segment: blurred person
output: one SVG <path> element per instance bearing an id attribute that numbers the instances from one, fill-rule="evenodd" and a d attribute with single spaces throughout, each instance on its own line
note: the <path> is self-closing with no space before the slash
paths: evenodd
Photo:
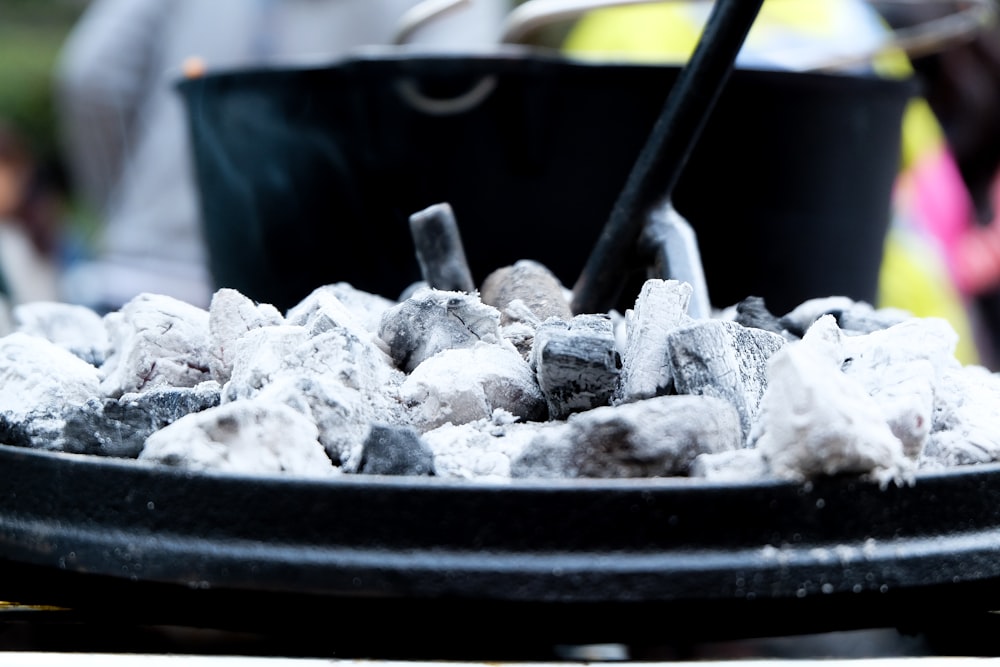
<path id="1" fill-rule="evenodd" d="M 38 301 L 58 300 L 60 296 L 58 285 L 60 228 L 63 212 L 63 199 L 58 187 L 48 176 L 29 144 L 13 127 L 0 123 L 0 287 L 9 305 Z"/>
<path id="2" fill-rule="evenodd" d="M 184 63 L 195 57 L 212 71 L 255 66 L 276 66 L 328 62 L 359 47 L 391 43 L 405 12 L 420 3 L 416 0 L 94 0 L 66 40 L 57 65 L 56 99 L 71 181 L 83 204 L 99 219 L 100 229 L 93 260 L 81 263 L 67 272 L 66 299 L 104 311 L 116 309 L 140 292 L 166 294 L 203 307 L 209 303 L 214 288 L 207 266 L 182 101 L 174 89 Z M 506 11 L 507 0 L 474 0 L 443 14 L 420 28 L 406 44 L 431 48 L 462 49 L 495 43 Z"/>
<path id="3" fill-rule="evenodd" d="M 980 328 L 978 311 L 963 287 L 960 264 L 947 251 L 954 239 L 967 235 L 973 224 L 971 194 L 964 184 L 946 136 L 926 99 L 917 96 L 909 105 L 903 119 L 900 173 L 892 200 L 892 222 L 887 235 L 875 306 L 900 308 L 920 317 L 938 316 L 948 320 L 960 337 L 955 355 L 964 363 L 984 363 L 992 354 Z M 892 29 L 883 15 L 865 0 L 765 0 L 736 62 L 739 67 L 803 71 L 843 62 L 837 71 L 897 78 L 913 76 L 912 63 L 898 50 L 879 51 Z M 567 52 L 583 57 L 621 57 L 650 62 L 685 63 L 693 51 L 712 6 L 711 2 L 668 2 L 600 9 L 587 14 L 574 25 L 563 45 Z M 856 54 L 879 53 L 861 61 L 851 60 Z"/>
<path id="4" fill-rule="evenodd" d="M 960 44 L 913 60 L 913 67 L 921 79 L 928 104 L 937 118 L 954 156 L 955 172 L 970 194 L 952 206 L 958 217 L 973 224 L 962 226 L 964 232 L 946 240 L 945 249 L 961 292 L 976 304 L 983 331 L 984 344 L 990 352 L 989 365 L 995 370 L 1000 369 L 1000 227 L 1000 22 L 994 21 L 970 39 Z M 918 21 L 938 18 L 944 10 L 935 3 L 895 5 L 885 15 L 892 25 L 907 25 Z"/>

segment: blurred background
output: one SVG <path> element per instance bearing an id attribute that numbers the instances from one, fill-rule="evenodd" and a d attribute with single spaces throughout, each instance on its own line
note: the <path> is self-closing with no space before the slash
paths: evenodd
<path id="1" fill-rule="evenodd" d="M 49 158 L 56 158 L 55 125 L 52 95 L 52 79 L 53 67 L 61 44 L 87 4 L 87 0 L 0 0 L 0 118 L 10 123 L 29 140 L 36 152 Z"/>
<path id="2" fill-rule="evenodd" d="M 0 222 L 0 264 L 5 268 L 0 275 L 0 293 L 14 302 L 47 299 L 58 295 L 59 268 L 68 265 L 85 252 L 95 226 L 94 218 L 76 207 L 58 135 L 53 77 L 59 52 L 68 34 L 88 4 L 87 0 L 0 0 Z"/>

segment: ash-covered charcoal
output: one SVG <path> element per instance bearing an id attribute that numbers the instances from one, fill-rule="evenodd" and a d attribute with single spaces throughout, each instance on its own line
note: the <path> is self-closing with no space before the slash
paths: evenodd
<path id="1" fill-rule="evenodd" d="M 538 432 L 511 466 L 512 477 L 574 477 L 607 478 L 683 476 L 688 474 L 691 464 L 699 455 L 735 450 L 743 446 L 738 413 L 728 401 L 708 396 L 677 396 L 656 397 L 615 407 L 609 406 L 571 415 L 564 423 L 550 422 Z"/>
<path id="2" fill-rule="evenodd" d="M 873 400 L 863 385 L 842 371 L 843 355 L 837 343 L 839 331 L 832 316 L 822 316 L 801 340 L 790 342 L 772 355 L 768 365 L 768 382 L 750 440 L 763 456 L 772 473 L 780 477 L 800 480 L 823 475 L 850 474 L 869 474 L 883 481 L 909 479 L 915 466 L 904 454 L 903 445 L 890 428 L 878 404 Z"/>
<path id="3" fill-rule="evenodd" d="M 511 413 L 497 408 L 489 417 L 462 424 L 447 423 L 423 434 L 423 439 L 433 451 L 436 476 L 495 482 L 509 481 L 511 477 L 511 462 L 520 455 L 523 450 L 539 431 L 547 428 L 547 423 L 521 422 Z"/>
<path id="4" fill-rule="evenodd" d="M 497 344 L 503 340 L 499 329 L 500 311 L 481 302 L 478 296 L 463 293 L 421 288 L 411 297 L 384 313 L 380 325 L 378 335 L 388 345 L 389 353 L 395 363 L 401 370 L 410 373 L 427 359 L 444 350 L 473 346 L 481 342 Z"/>
<path id="5" fill-rule="evenodd" d="M 420 474 L 493 481 L 518 477 L 633 477 L 687 475 L 723 481 L 774 477 L 799 480 L 828 475 L 870 475 L 882 480 L 909 480 L 917 470 L 1000 460 L 1000 437 L 995 406 L 1000 404 L 1000 376 L 980 366 L 963 367 L 954 356 L 958 336 L 944 320 L 920 319 L 839 297 L 809 301 L 775 322 L 753 298 L 709 318 L 689 317 L 690 285 L 672 280 L 648 280 L 628 312 L 541 318 L 540 306 L 569 303 L 562 286 L 548 279 L 546 291 L 494 294 L 506 315 L 476 295 L 418 286 L 399 304 L 340 283 L 317 289 L 285 314 L 231 290 L 218 291 L 208 311 L 149 293 L 102 318 L 43 304 L 22 310 L 20 330 L 0 338 L 0 436 L 6 444 L 139 459 L 194 469 L 329 476 L 347 473 Z M 526 277 L 544 267 L 527 261 L 508 268 L 506 278 Z M 73 342 L 67 316 L 76 314 L 89 342 Z M 107 348 L 100 341 L 97 321 L 105 327 Z"/>
<path id="6" fill-rule="evenodd" d="M 732 321 L 703 319 L 670 332 L 667 337 L 668 361 L 676 392 L 680 394 L 706 395 L 724 399 L 733 405 L 739 414 L 742 434 L 746 438 L 756 417 L 762 396 L 768 384 L 767 371 L 769 358 L 785 345 L 785 339 L 779 335 L 759 329 L 744 327 Z"/>
<path id="7" fill-rule="evenodd" d="M 434 454 L 417 431 L 411 427 L 393 425 L 373 424 L 363 444 L 358 471 L 360 474 L 389 475 L 434 476 Z"/>
<path id="8" fill-rule="evenodd" d="M 83 306 L 57 302 L 31 302 L 16 305 L 11 312 L 14 330 L 44 338 L 94 366 L 102 366 L 111 345 L 103 318 L 94 311 Z"/>
<path id="9" fill-rule="evenodd" d="M 458 226 L 451 205 L 445 202 L 433 205 L 411 215 L 409 219 L 410 228 L 423 278 L 430 287 L 446 291 L 456 291 L 470 293 L 476 289 L 466 258 Z"/>
<path id="10" fill-rule="evenodd" d="M 100 395 L 100 374 L 97 368 L 63 348 L 45 339 L 22 332 L 15 332 L 0 338 L 0 413 L 0 429 L 7 444 L 54 450 L 64 427 L 66 411 L 76 406 L 82 406 L 91 398 Z"/>
<path id="11" fill-rule="evenodd" d="M 553 317 L 568 320 L 573 316 L 566 290 L 557 277 L 543 264 L 530 260 L 521 260 L 512 265 L 495 270 L 484 281 L 480 288 L 480 297 L 483 303 L 493 306 L 503 313 L 500 324 L 508 324 L 512 317 L 505 312 L 512 302 L 519 301 L 541 322 Z"/>
<path id="12" fill-rule="evenodd" d="M 736 304 L 734 321 L 745 327 L 761 329 L 781 335 L 786 335 L 786 330 L 780 319 L 769 311 L 762 297 L 750 296 Z"/>
<path id="13" fill-rule="evenodd" d="M 673 379 L 668 361 L 668 338 L 671 331 L 695 321 L 687 313 L 693 290 L 689 284 L 673 280 L 650 279 L 643 284 L 633 309 L 625 313 L 626 340 L 619 381 L 613 397 L 613 403 L 617 404 L 631 402 L 659 395 L 673 393 Z"/>
<path id="14" fill-rule="evenodd" d="M 333 296 L 328 302 L 315 310 L 302 325 L 290 324 L 263 327 L 248 331 L 232 344 L 232 376 L 225 388 L 223 401 L 231 401 L 252 396 L 267 384 L 281 376 L 326 376 L 348 387 L 372 396 L 383 393 L 386 386 L 398 382 L 400 375 L 373 335 Z"/>
<path id="15" fill-rule="evenodd" d="M 396 401 L 380 401 L 381 394 L 370 395 L 346 386 L 335 378 L 319 374 L 300 375 L 285 374 L 270 382 L 254 396 L 259 400 L 285 404 L 295 409 L 310 419 L 319 428 L 319 438 L 329 458 L 345 472 L 356 472 L 362 453 L 362 444 L 372 421 L 387 421 L 393 423 L 405 423 L 401 408 Z"/>
<path id="16" fill-rule="evenodd" d="M 361 327 L 370 333 L 377 334 L 382 315 L 398 303 L 379 295 L 360 290 L 345 282 L 340 282 L 317 288 L 303 300 L 288 310 L 286 317 L 288 324 L 306 325 L 317 311 L 330 307 L 331 297 L 348 310 Z"/>
<path id="17" fill-rule="evenodd" d="M 715 453 L 700 454 L 692 463 L 689 470 L 689 476 L 701 478 L 715 482 L 746 482 L 758 479 L 764 479 L 771 475 L 770 467 L 759 450 L 750 448 L 737 449 Z"/>
<path id="18" fill-rule="evenodd" d="M 568 415 L 609 404 L 620 373 L 621 359 L 617 350 L 611 318 L 603 315 L 578 315 L 567 321 L 553 317 L 541 324 L 535 333 L 530 362 L 540 388 L 545 396 L 550 419 L 565 419 Z"/>
<path id="19" fill-rule="evenodd" d="M 210 365 L 212 377 L 221 384 L 226 383 L 231 377 L 233 348 L 236 341 L 250 330 L 268 326 L 275 326 L 283 323 L 284 319 L 279 311 L 269 304 L 258 304 L 234 289 L 224 288 L 214 292 L 209 309 L 209 329 L 211 350 Z"/>
<path id="20" fill-rule="evenodd" d="M 154 433 L 188 414 L 199 412 L 219 405 L 221 389 L 216 381 L 208 381 L 191 388 L 159 387 L 145 392 L 126 394 L 119 398 L 92 399 L 82 406 L 73 406 L 66 410 L 65 426 L 51 448 L 67 452 L 125 458 L 136 458 L 142 450 L 146 439 Z"/>
<path id="21" fill-rule="evenodd" d="M 921 456 L 933 425 L 935 414 L 935 399 L 941 374 L 961 366 L 953 354 L 959 337 L 945 320 L 929 318 L 907 320 L 899 324 L 864 335 L 844 336 L 840 339 L 843 361 L 841 365 L 845 374 L 861 383 L 873 401 L 877 403 L 893 433 L 901 442 L 906 455 L 915 461 Z M 819 327 L 822 320 L 813 327 Z"/>
<path id="22" fill-rule="evenodd" d="M 160 386 L 191 387 L 211 379 L 212 354 L 211 350 L 208 311 L 170 297 L 146 293 L 137 296 L 119 310 L 104 315 L 112 350 L 102 368 L 101 395 L 115 397 L 128 393 L 149 390 Z"/>
<path id="23" fill-rule="evenodd" d="M 316 310 L 304 326 L 285 324 L 250 330 L 232 344 L 232 377 L 224 387 L 222 401 L 228 403 L 253 398 L 287 404 L 310 418 L 319 427 L 320 439 L 331 459 L 353 473 L 360 458 L 362 440 L 372 422 L 407 423 L 397 396 L 397 389 L 404 375 L 393 366 L 390 359 L 375 343 L 375 337 L 358 324 L 350 312 L 334 303 Z"/>
<path id="24" fill-rule="evenodd" d="M 792 335 L 799 338 L 823 315 L 832 315 L 844 332 L 851 334 L 865 334 L 892 326 L 913 317 L 910 313 L 898 309 L 890 308 L 875 309 L 871 304 L 841 296 L 832 296 L 807 300 L 779 319 L 779 323 Z"/>
<path id="25" fill-rule="evenodd" d="M 469 348 L 460 348 L 445 350 L 424 361 L 404 380 L 399 392 L 400 398 L 407 407 L 410 421 L 422 433 L 447 423 L 462 424 L 489 417 L 497 409 L 503 409 L 526 421 L 541 421 L 547 418 L 546 400 L 529 365 L 513 347 L 481 343 Z"/>
<path id="26" fill-rule="evenodd" d="M 254 474 L 287 474 L 310 477 L 330 477 L 340 473 L 328 457 L 319 441 L 317 428 L 310 419 L 286 405 L 250 399 L 223 405 L 185 416 L 150 436 L 137 460 L 194 470 Z"/>
<path id="27" fill-rule="evenodd" d="M 921 459 L 921 467 L 932 468 L 1000 461 L 1000 430 L 997 425 L 998 406 L 1000 406 L 1000 376 L 981 366 L 953 367 L 940 369 L 936 378 L 934 422 Z"/>

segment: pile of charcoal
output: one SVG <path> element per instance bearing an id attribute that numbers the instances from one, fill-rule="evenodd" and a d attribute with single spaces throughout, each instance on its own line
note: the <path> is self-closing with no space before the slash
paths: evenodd
<path id="1" fill-rule="evenodd" d="M 229 288 L 218 290 L 207 310 L 164 296 L 145 293 L 108 315 L 63 303 L 30 303 L 13 309 L 10 330 L 0 341 L 0 442 L 6 445 L 137 460 L 137 464 L 242 473 L 332 477 L 345 474 L 420 475 L 495 481 L 523 478 L 683 477 L 733 481 L 775 478 L 803 480 L 822 475 L 858 475 L 905 484 L 924 470 L 1000 460 L 1000 379 L 983 367 L 960 364 L 954 353 L 958 336 L 944 320 L 917 317 L 837 296 L 813 300 L 778 318 L 754 297 L 705 319 L 688 315 L 692 287 L 680 281 L 649 279 L 626 313 L 570 315 L 566 291 L 542 265 L 525 260 L 494 272 L 477 291 L 450 291 L 417 284 L 395 302 L 342 283 L 320 287 L 285 314 Z"/>

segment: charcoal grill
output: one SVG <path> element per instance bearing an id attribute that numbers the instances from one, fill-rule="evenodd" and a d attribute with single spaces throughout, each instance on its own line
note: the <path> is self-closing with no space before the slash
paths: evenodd
<path id="1" fill-rule="evenodd" d="M 482 651 L 502 640 L 507 647 L 613 642 L 654 644 L 888 627 L 929 630 L 955 627 L 958 613 L 982 619 L 1000 600 L 1000 468 L 988 464 L 919 475 L 913 485 L 888 486 L 853 478 L 830 478 L 802 484 L 775 481 L 727 484 L 688 479 L 521 481 L 491 484 L 428 478 L 352 477 L 324 480 L 194 473 L 125 461 L 0 446 L 0 462 L 7 479 L 0 496 L 0 595 L 24 603 L 62 606 L 88 618 L 257 632 L 338 630 L 329 642 L 343 651 L 387 651 L 369 645 L 372 628 L 397 628 L 417 651 L 420 638 L 454 636 L 453 650 Z"/>

